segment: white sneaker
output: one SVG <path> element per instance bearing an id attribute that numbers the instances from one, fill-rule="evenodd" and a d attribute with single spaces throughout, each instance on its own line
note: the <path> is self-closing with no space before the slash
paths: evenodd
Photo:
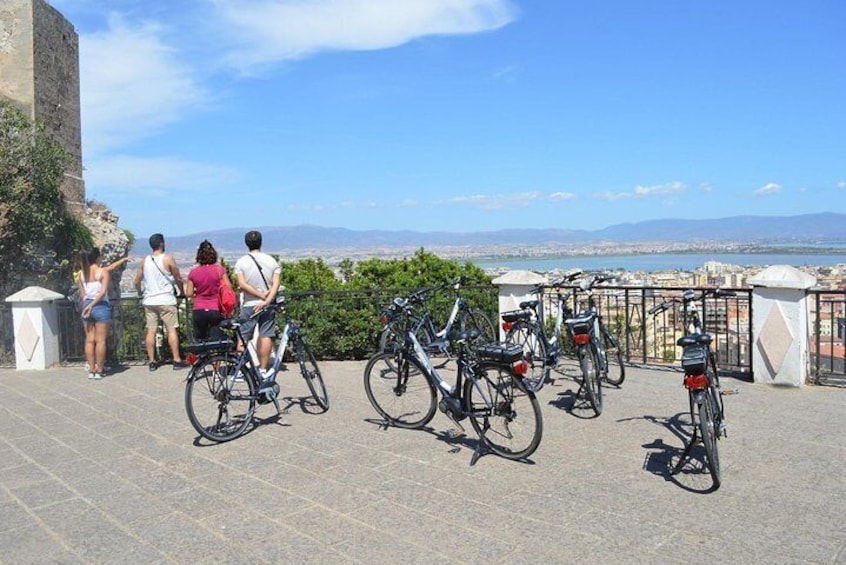
<path id="1" fill-rule="evenodd" d="M 84 369 L 85 371 L 90 373 L 90 366 L 88 362 L 86 360 L 84 367 Z"/>
<path id="2" fill-rule="evenodd" d="M 88 379 L 96 379 L 95 373 L 89 372 L 88 373 Z"/>
<path id="3" fill-rule="evenodd" d="M 92 378 L 95 380 L 100 380 L 104 378 L 102 373 L 94 373 Z"/>

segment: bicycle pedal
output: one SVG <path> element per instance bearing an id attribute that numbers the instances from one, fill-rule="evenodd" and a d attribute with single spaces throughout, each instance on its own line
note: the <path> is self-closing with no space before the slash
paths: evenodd
<path id="1" fill-rule="evenodd" d="M 459 429 L 452 428 L 452 429 L 447 430 L 446 435 L 451 439 L 457 439 L 462 437 L 466 437 L 466 432 L 463 428 Z"/>

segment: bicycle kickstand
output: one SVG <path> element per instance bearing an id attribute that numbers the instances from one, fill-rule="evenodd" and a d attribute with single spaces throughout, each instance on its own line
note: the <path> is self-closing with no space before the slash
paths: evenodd
<path id="1" fill-rule="evenodd" d="M 678 462 L 674 468 L 671 474 L 677 474 L 681 469 L 683 465 L 690 455 L 694 445 L 698 442 L 698 434 L 695 428 L 694 433 L 691 439 L 687 444 Z"/>

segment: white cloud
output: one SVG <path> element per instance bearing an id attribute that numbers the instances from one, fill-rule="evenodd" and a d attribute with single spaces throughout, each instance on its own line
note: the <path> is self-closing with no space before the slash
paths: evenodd
<path id="1" fill-rule="evenodd" d="M 680 193 L 685 191 L 685 184 L 678 182 L 665 183 L 667 184 L 648 186 L 644 186 L 638 185 L 634 190 L 634 197 L 645 197 Z"/>
<path id="2" fill-rule="evenodd" d="M 480 208 L 486 210 L 492 210 L 510 207 L 525 207 L 544 196 L 538 192 L 522 192 L 517 193 L 494 195 L 487 195 L 479 194 L 467 196 L 458 196 L 436 201 L 433 203 L 443 205 L 468 205 Z"/>
<path id="3" fill-rule="evenodd" d="M 839 182 L 837 185 L 838 188 L 841 189 L 846 189 L 846 182 Z"/>
<path id="4" fill-rule="evenodd" d="M 424 36 L 466 34 L 498 29 L 516 18 L 516 10 L 507 0 L 212 0 L 235 48 L 226 59 L 229 64 L 243 71 L 277 62 L 301 59 L 315 53 L 331 50 L 373 50 L 395 47 Z"/>
<path id="5" fill-rule="evenodd" d="M 757 196 L 765 196 L 777 194 L 782 191 L 782 186 L 778 184 L 774 183 L 769 183 L 764 186 L 754 191 L 753 194 Z"/>
<path id="6" fill-rule="evenodd" d="M 560 201 L 571 200 L 577 198 L 576 194 L 569 192 L 556 192 L 549 195 L 549 199 L 553 201 Z"/>
<path id="7" fill-rule="evenodd" d="M 182 119 L 187 111 L 208 98 L 208 94 L 198 81 L 192 68 L 180 60 L 179 54 L 163 39 L 164 31 L 160 26 L 153 24 L 128 24 L 118 17 L 114 16 L 109 19 L 109 28 L 102 32 L 80 35 L 80 71 L 84 150 L 86 156 L 95 155 L 124 146 L 154 134 L 167 125 Z"/>
<path id="8" fill-rule="evenodd" d="M 713 191 L 713 185 L 708 182 L 704 182 L 699 184 L 699 189 L 704 192 L 709 193 Z"/>
<path id="9" fill-rule="evenodd" d="M 187 161 L 168 157 L 146 158 L 124 155 L 117 155 L 96 160 L 86 166 L 85 177 L 88 190 L 94 192 L 100 190 L 121 191 L 140 190 L 155 194 L 164 194 L 174 190 L 202 191 L 207 188 L 229 184 L 239 179 L 238 172 L 225 166 Z"/>
<path id="10" fill-rule="evenodd" d="M 632 192 L 616 192 L 606 191 L 594 194 L 594 197 L 601 200 L 612 201 L 634 198 L 643 198 L 659 196 L 664 196 L 682 193 L 686 190 L 686 185 L 680 182 L 673 182 L 664 184 L 648 186 L 638 185 Z"/>

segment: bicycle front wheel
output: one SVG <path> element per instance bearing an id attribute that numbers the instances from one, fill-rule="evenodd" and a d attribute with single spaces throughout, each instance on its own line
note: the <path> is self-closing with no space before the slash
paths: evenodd
<path id="1" fill-rule="evenodd" d="M 505 336 L 506 343 L 514 343 L 522 346 L 524 359 L 528 365 L 528 369 L 523 379 L 523 384 L 531 391 L 538 392 L 543 386 L 548 378 L 550 367 L 547 358 L 546 346 L 542 336 L 533 325 L 525 321 L 521 321 L 514 324 Z"/>
<path id="2" fill-rule="evenodd" d="M 239 436 L 248 428 L 256 407 L 255 386 L 252 378 L 243 369 L 239 371 L 235 360 L 226 356 L 214 356 L 202 360 L 193 366 L 187 379 L 185 391 L 185 405 L 187 414 L 194 429 L 203 437 L 216 442 L 226 442 Z"/>
<path id="3" fill-rule="evenodd" d="M 617 340 L 608 330 L 605 326 L 602 326 L 602 335 L 604 348 L 605 362 L 605 380 L 610 384 L 616 386 L 620 386 L 623 382 L 625 378 L 625 367 L 623 363 L 623 356 Z"/>
<path id="4" fill-rule="evenodd" d="M 596 416 L 598 416 L 602 413 L 603 407 L 602 390 L 598 364 L 596 357 L 597 353 L 595 349 L 592 345 L 586 345 L 579 348 L 579 357 L 582 376 L 582 382 L 589 402 Z"/>
<path id="5" fill-rule="evenodd" d="M 394 353 L 380 353 L 370 359 L 364 371 L 364 386 L 367 397 L 374 408 L 387 422 L 397 427 L 415 429 L 423 427 L 434 417 L 436 409 L 436 390 L 422 367 L 415 359 Z"/>
<path id="6" fill-rule="evenodd" d="M 701 440 L 705 449 L 707 466 L 712 478 L 714 490 L 720 487 L 721 481 L 721 475 L 717 439 L 717 425 L 714 417 L 713 404 L 710 391 L 706 390 L 700 394 L 697 400 L 698 418 L 699 431 L 701 435 Z"/>
<path id="7" fill-rule="evenodd" d="M 540 406 L 534 393 L 526 388 L 510 367 L 494 364 L 485 364 L 477 367 L 474 375 L 466 380 L 463 393 L 466 405 L 466 412 L 481 441 L 495 453 L 506 458 L 516 460 L 528 457 L 538 448 L 542 437 L 543 426 Z"/>
<path id="8" fill-rule="evenodd" d="M 321 373 L 314 356 L 304 342 L 300 340 L 296 346 L 297 361 L 299 365 L 301 373 L 314 399 L 324 412 L 329 409 L 329 396 Z"/>

